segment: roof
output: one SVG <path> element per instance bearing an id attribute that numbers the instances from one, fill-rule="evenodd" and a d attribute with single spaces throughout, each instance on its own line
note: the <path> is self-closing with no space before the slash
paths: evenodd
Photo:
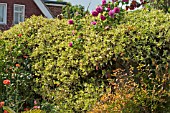
<path id="1" fill-rule="evenodd" d="M 52 14 L 50 12 L 42 0 L 33 0 L 35 3 L 46 17 L 49 18 L 53 18 Z"/>
<path id="2" fill-rule="evenodd" d="M 60 2 L 56 0 L 42 0 L 46 3 L 55 4 L 67 5 L 67 2 Z"/>
<path id="3" fill-rule="evenodd" d="M 56 0 L 33 0 L 35 3 L 46 17 L 49 18 L 53 18 L 53 16 L 51 12 L 46 5 L 60 6 L 64 6 L 68 3 L 66 2 L 59 2 Z"/>

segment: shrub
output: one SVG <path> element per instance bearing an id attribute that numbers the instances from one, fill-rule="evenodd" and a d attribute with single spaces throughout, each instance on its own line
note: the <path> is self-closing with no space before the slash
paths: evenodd
<path id="1" fill-rule="evenodd" d="M 136 84 L 136 80 L 135 82 L 133 76 L 127 76 L 126 74 L 122 74 L 124 73 L 124 70 L 116 69 L 118 70 L 114 70 L 115 75 L 114 73 L 112 76 L 115 76 L 116 73 L 117 80 L 111 82 L 111 85 L 114 86 L 114 90 L 115 90 L 114 94 L 108 93 L 102 96 L 100 100 L 90 112 L 87 113 L 99 113 L 103 112 L 112 113 L 149 113 L 147 112 L 154 113 L 168 113 L 170 110 L 170 96 L 169 98 L 170 93 L 169 90 L 166 90 L 162 87 L 165 87 L 164 81 L 169 80 L 169 76 L 170 74 L 166 73 L 166 75 L 161 78 L 159 76 L 161 75 L 157 75 L 156 79 L 152 78 L 149 79 L 153 82 L 149 84 L 145 82 L 145 81 L 142 76 L 141 79 L 142 79 L 140 83 L 141 84 Z M 161 82 L 159 84 L 155 81 L 158 80 Z M 167 84 L 166 88 L 169 89 L 169 87 Z M 151 89 L 151 85 L 155 86 Z"/>
<path id="2" fill-rule="evenodd" d="M 68 47 L 68 43 L 73 39 L 70 38 L 77 39 L 72 35 L 71 28 L 67 24 L 66 20 L 48 20 L 44 18 L 40 17 L 34 17 L 30 19 L 23 23 L 14 27 L 8 31 L 4 32 L 3 39 L 5 42 L 6 47 L 5 50 L 7 54 L 10 49 L 8 48 L 12 48 L 20 53 L 21 57 L 26 54 L 31 60 L 32 64 L 29 65 L 32 66 L 31 71 L 33 77 L 38 76 L 35 80 L 37 82 L 37 86 L 33 89 L 38 93 L 42 95 L 44 99 L 55 102 L 58 105 L 56 109 L 65 111 L 74 109 L 77 111 L 83 110 L 83 107 L 86 111 L 90 107 L 87 103 L 95 102 L 97 98 L 94 98 L 99 95 L 101 91 L 97 89 L 101 89 L 100 86 L 102 87 L 102 83 L 100 81 L 95 83 L 93 78 L 91 78 L 91 82 L 86 80 L 80 79 L 87 76 L 85 71 L 86 69 L 82 70 L 85 72 L 78 71 L 75 67 L 80 64 L 74 65 L 77 62 L 75 58 L 79 58 L 80 59 L 82 55 L 78 55 L 76 52 L 73 62 L 68 62 L 67 66 L 69 67 L 65 68 L 63 67 L 65 64 L 64 62 L 68 59 L 72 59 L 74 57 L 70 54 L 75 53 L 73 48 Z M 11 55 L 8 57 L 18 60 L 18 56 Z M 86 106 L 84 103 L 80 104 L 84 100 L 82 99 L 87 97 Z M 19 46 L 16 44 L 25 44 L 19 48 L 21 50 L 15 49 Z M 66 59 L 65 55 L 67 55 L 67 51 L 70 51 L 68 57 Z M 21 43 L 14 43 L 17 38 Z M 71 69 L 76 70 L 71 72 L 73 74 L 69 75 Z M 65 73 L 62 75 L 59 74 L 64 71 L 65 69 Z M 22 34 L 22 37 L 18 37 L 18 34 Z M 78 75 L 83 72 L 82 76 Z M 51 26 L 52 23 L 55 26 Z M 76 48 L 75 51 L 79 51 Z M 87 92 L 83 92 L 84 89 Z M 94 91 L 96 91 L 96 96 L 94 92 Z M 69 99 L 64 99 L 67 97 Z M 92 99 L 87 99 L 90 97 Z M 80 106 L 76 105 L 74 104 L 78 104 Z M 44 60 L 48 58 L 48 60 Z M 58 68 L 62 67 L 64 68 Z"/>
<path id="3" fill-rule="evenodd" d="M 154 11 L 148 12 L 144 14 L 145 11 L 134 11 L 136 12 L 129 13 L 127 17 L 123 19 L 127 23 L 123 23 L 116 29 L 120 32 L 115 31 L 114 33 L 119 34 L 115 39 L 120 50 L 123 48 L 122 54 L 117 55 L 117 62 L 123 66 L 124 72 L 120 74 L 115 70 L 111 76 L 116 75 L 116 81 L 110 82 L 115 84 L 111 85 L 114 86 L 115 94 L 111 94 L 105 95 L 101 98 L 102 103 L 97 103 L 95 108 L 90 112 L 113 112 L 134 113 L 149 112 L 154 113 L 165 112 L 170 112 L 169 99 L 170 99 L 169 94 L 170 74 L 169 69 L 170 61 L 169 56 L 170 46 L 169 48 L 170 40 L 169 41 L 170 33 L 169 35 L 170 28 L 166 24 L 162 24 L 166 21 L 169 25 L 169 14 L 160 13 L 160 11 Z M 119 77 L 123 75 L 123 79 Z M 104 97 L 104 102 L 102 101 Z"/>
<path id="4" fill-rule="evenodd" d="M 27 111 L 21 113 L 47 113 L 45 111 L 39 110 L 30 110 L 32 111 Z"/>
<path id="5" fill-rule="evenodd" d="M 63 15 L 65 19 L 66 17 L 67 19 L 75 17 L 77 15 L 81 15 L 79 16 L 83 17 L 87 14 L 85 13 L 88 13 L 88 9 L 86 12 L 84 6 L 80 5 L 74 5 L 74 6 L 70 4 L 72 3 L 68 3 L 67 5 L 63 7 L 62 12 Z"/>
<path id="6" fill-rule="evenodd" d="M 96 9 L 92 11 L 92 16 L 95 17 L 92 24 L 94 25 L 94 30 L 99 31 L 99 32 L 103 30 L 109 29 L 111 27 L 119 24 L 119 22 L 124 16 L 125 11 L 122 6 L 126 5 L 130 2 L 128 1 L 116 1 L 108 2 L 107 4 L 106 0 L 103 0 L 103 1 L 102 5 L 98 6 L 97 7 Z M 94 23 L 95 21 L 95 25 Z"/>
<path id="7" fill-rule="evenodd" d="M 156 9 L 159 9 L 164 11 L 168 13 L 170 13 L 170 2 L 167 0 L 157 0 L 151 1 L 153 0 L 147 0 L 150 2 L 150 6 Z"/>
<path id="8" fill-rule="evenodd" d="M 2 53 L 3 56 L 7 56 L 11 50 L 15 52 L 15 54 L 11 54 L 7 59 L 12 59 L 9 63 L 16 63 L 12 61 L 20 61 L 19 56 L 27 55 L 30 60 L 29 64 L 30 68 L 29 72 L 34 79 L 34 91 L 40 95 L 49 103 L 53 103 L 55 112 L 87 112 L 105 92 L 109 91 L 113 92 L 113 89 L 109 89 L 108 82 L 109 84 L 108 78 L 112 78 L 112 70 L 119 68 L 125 69 L 125 73 L 130 76 L 133 76 L 135 83 L 140 85 L 143 81 L 139 81 L 141 77 L 147 85 L 147 90 L 153 89 L 155 87 L 153 84 L 160 84 L 159 80 L 156 79 L 156 74 L 157 72 L 160 78 L 164 75 L 166 65 L 169 65 L 169 45 L 170 41 L 169 39 L 170 35 L 169 28 L 170 20 L 169 15 L 157 10 L 147 11 L 149 10 L 139 10 L 141 11 L 128 12 L 120 22 L 121 24 L 99 33 L 91 29 L 91 16 L 87 16 L 79 21 L 82 23 L 81 33 L 80 35 L 83 40 L 80 40 L 76 30 L 72 31 L 74 29 L 72 25 L 70 27 L 65 19 L 61 20 L 56 19 L 54 20 L 48 20 L 42 17 L 33 17 L 20 24 L 15 26 L 8 31 L 4 32 L 1 39 L 4 44 L 5 42 L 5 47 Z M 6 61 L 1 65 L 4 67 L 8 66 Z M 169 84 L 169 79 L 166 79 L 166 85 Z M 18 34 L 22 34 L 22 37 L 18 37 Z M 75 42 L 70 46 L 69 47 L 70 42 Z M 25 65 L 21 69 L 25 71 Z M 154 81 L 154 83 L 150 80 L 151 77 Z M 132 68 L 133 74 L 130 73 Z M 0 58 L 4 61 L 4 57 Z M 156 70 L 158 66 L 160 70 Z M 146 104 L 147 106 L 150 102 Z M 45 105 L 44 107 L 49 107 Z M 167 90 L 169 90 L 167 86 Z"/>
<path id="9" fill-rule="evenodd" d="M 20 31 L 18 32 L 13 33 L 13 39 L 15 40 L 11 41 L 6 39 L 3 40 L 1 37 L 0 54 L 0 76 L 1 74 L 0 83 L 0 100 L 5 102 L 5 105 L 7 105 L 11 107 L 14 111 L 18 112 L 24 109 L 26 106 L 31 108 L 32 106 L 33 108 L 33 101 L 35 96 L 36 96 L 32 87 L 33 86 L 33 74 L 31 70 L 31 60 L 28 54 L 29 50 L 30 49 L 25 47 L 27 43 L 26 42 L 22 42 L 22 39 L 25 38 L 24 34 Z M 7 81 L 6 83 L 4 82 Z"/>

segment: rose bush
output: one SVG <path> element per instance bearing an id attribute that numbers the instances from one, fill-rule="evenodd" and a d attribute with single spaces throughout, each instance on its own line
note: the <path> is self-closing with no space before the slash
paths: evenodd
<path id="1" fill-rule="evenodd" d="M 122 6 L 125 4 L 127 4 L 130 2 L 128 1 L 122 1 L 124 0 L 119 1 L 115 1 L 113 0 L 112 2 L 108 2 L 107 4 L 106 0 L 103 0 L 101 5 L 97 6 L 98 7 L 94 10 L 93 10 L 91 14 L 96 18 L 93 19 L 97 19 L 97 21 L 94 27 L 94 29 L 98 31 L 102 31 L 106 29 L 104 28 L 109 26 L 110 27 L 114 25 L 118 25 L 120 20 L 122 19 L 125 12 L 125 11 Z"/>
<path id="2" fill-rule="evenodd" d="M 15 35 L 15 43 L 12 43 L 16 46 L 10 46 L 10 43 L 6 42 L 7 41 L 1 39 L 0 50 L 1 50 L 0 55 L 0 76 L 1 74 L 0 83 L 0 101 L 6 102 L 5 103 L 6 106 L 10 106 L 14 111 L 18 112 L 25 109 L 23 108 L 27 107 L 25 106 L 30 107 L 30 108 L 34 106 L 32 105 L 35 95 L 34 97 L 35 94 L 32 88 L 33 84 L 33 76 L 31 70 L 30 58 L 28 57 L 26 48 L 24 43 L 20 43 L 21 38 L 23 38 L 23 34 L 19 33 Z M 2 112 L 2 108 L 1 107 L 0 112 Z"/>

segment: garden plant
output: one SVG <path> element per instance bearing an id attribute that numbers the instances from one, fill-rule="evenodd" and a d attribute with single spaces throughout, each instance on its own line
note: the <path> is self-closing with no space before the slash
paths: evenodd
<path id="1" fill-rule="evenodd" d="M 8 113 L 18 113 L 23 111 L 33 113 L 49 112 L 50 113 L 80 113 L 78 112 L 99 113 L 103 112 L 110 113 L 166 113 L 170 112 L 170 25 L 170 14 L 163 11 L 151 8 L 146 8 L 127 12 L 125 7 L 120 5 L 128 6 L 128 10 L 132 10 L 128 4 L 132 4 L 135 9 L 138 2 L 130 2 L 127 0 L 113 0 L 109 2 L 102 0 L 102 4 L 98 6 L 92 11 L 90 15 L 83 16 L 79 13 L 70 19 L 48 19 L 34 16 L 4 32 L 0 36 L 0 108 L 0 112 Z M 145 6 L 145 0 L 140 3 Z"/>

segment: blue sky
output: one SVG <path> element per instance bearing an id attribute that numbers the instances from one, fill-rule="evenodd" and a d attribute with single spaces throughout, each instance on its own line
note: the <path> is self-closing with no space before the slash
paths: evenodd
<path id="1" fill-rule="evenodd" d="M 88 6 L 91 1 L 91 3 L 89 8 L 89 12 L 90 11 L 94 10 L 97 6 L 98 4 L 99 6 L 102 2 L 102 0 L 65 0 L 63 1 L 69 2 L 73 5 L 79 5 L 79 4 L 83 6 L 85 6 L 86 10 Z M 111 0 L 105 0 L 108 1 L 113 1 Z M 139 1 L 141 0 L 136 0 Z"/>
<path id="2" fill-rule="evenodd" d="M 73 5 L 75 5 L 79 4 L 83 6 L 85 6 L 86 9 L 91 1 L 91 4 L 89 8 L 90 12 L 91 11 L 96 8 L 97 5 L 101 4 L 101 1 L 103 0 L 65 0 L 63 1 L 69 2 Z M 110 1 L 112 0 L 108 0 L 106 1 Z"/>

